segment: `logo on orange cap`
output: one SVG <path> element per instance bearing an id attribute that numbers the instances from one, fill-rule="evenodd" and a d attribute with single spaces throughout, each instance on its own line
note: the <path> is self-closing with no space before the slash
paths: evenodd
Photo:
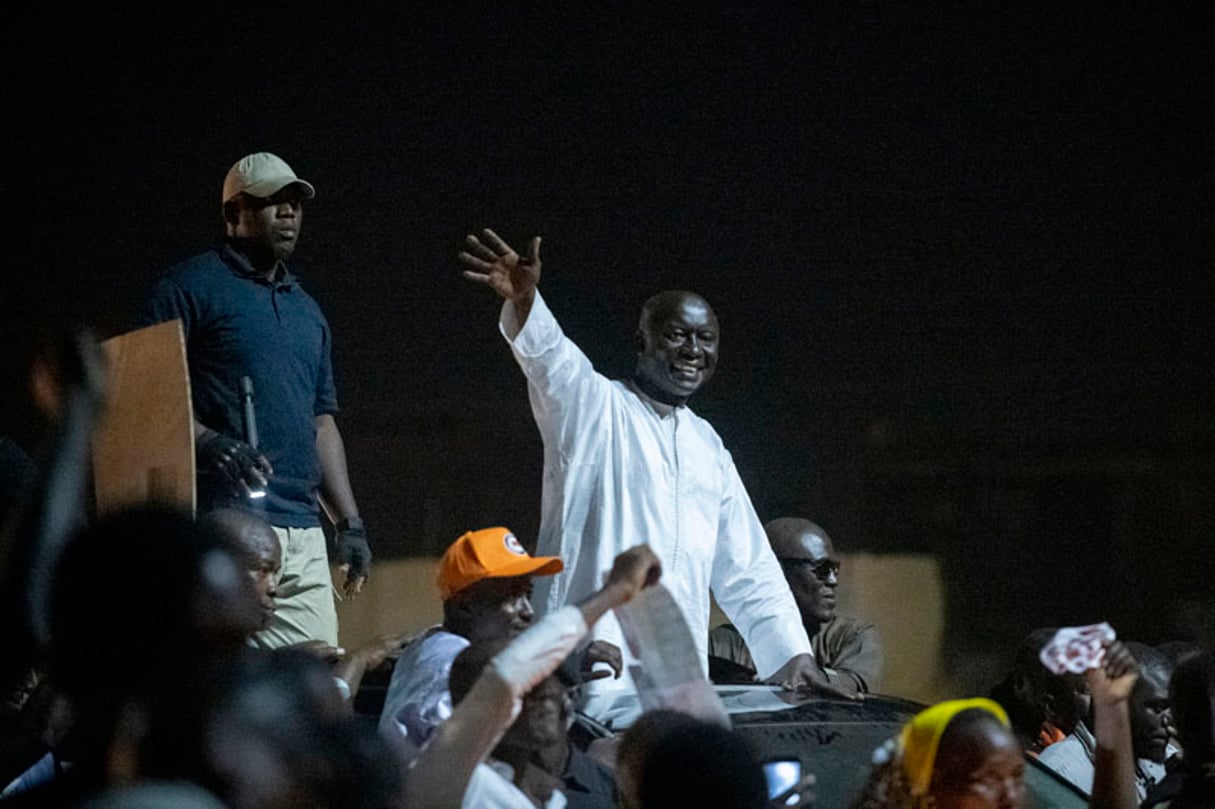
<path id="1" fill-rule="evenodd" d="M 441 598 L 446 601 L 482 579 L 522 576 L 546 576 L 560 572 L 564 568 L 560 558 L 550 556 L 532 557 L 511 531 L 503 527 L 493 527 L 465 533 L 450 546 L 440 561 L 437 580 Z"/>

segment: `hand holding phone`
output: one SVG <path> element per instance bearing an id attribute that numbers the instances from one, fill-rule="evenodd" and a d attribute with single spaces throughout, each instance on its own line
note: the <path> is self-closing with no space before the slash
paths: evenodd
<path id="1" fill-rule="evenodd" d="M 800 761 L 794 758 L 787 759 L 771 759 L 763 763 L 763 769 L 767 786 L 767 794 L 771 806 L 797 806 L 802 804 L 803 797 L 810 795 L 805 791 L 815 782 L 812 774 L 803 775 Z"/>

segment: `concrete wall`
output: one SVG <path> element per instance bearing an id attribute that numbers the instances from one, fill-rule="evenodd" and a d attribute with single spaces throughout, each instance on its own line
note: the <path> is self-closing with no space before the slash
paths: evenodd
<path id="1" fill-rule="evenodd" d="M 373 563 L 371 578 L 357 597 L 339 602 L 337 606 L 340 641 L 344 647 L 353 648 L 380 634 L 395 632 L 417 633 L 432 625 L 441 621 L 442 615 L 436 584 L 437 558 L 410 558 Z M 334 571 L 334 581 L 340 581 L 339 575 Z"/>
<path id="2" fill-rule="evenodd" d="M 882 692 L 927 702 L 955 695 L 940 665 L 945 612 L 944 591 L 937 559 L 926 555 L 886 555 L 856 554 L 843 556 L 843 583 L 839 592 L 839 612 L 867 619 L 878 625 L 886 658 Z M 357 598 L 338 604 L 342 644 L 351 649 L 379 634 L 390 632 L 418 632 L 441 620 L 441 608 L 435 585 L 436 558 L 417 558 L 384 562 L 375 566 L 371 581 Z M 726 620 L 714 605 L 712 624 Z"/>

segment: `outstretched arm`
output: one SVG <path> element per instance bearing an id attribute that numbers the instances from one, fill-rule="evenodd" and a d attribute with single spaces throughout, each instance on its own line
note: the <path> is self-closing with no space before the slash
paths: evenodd
<path id="1" fill-rule="evenodd" d="M 410 637 L 409 633 L 393 632 L 379 635 L 355 650 L 335 665 L 335 675 L 346 683 L 351 700 L 358 694 L 362 680 L 366 673 L 377 668 L 392 654 L 400 650 Z"/>
<path id="2" fill-rule="evenodd" d="M 1085 675 L 1093 700 L 1095 749 L 1093 786 L 1090 798 L 1089 809 L 1134 809 L 1139 803 L 1135 785 L 1135 766 L 1129 710 L 1129 699 L 1138 675 L 1137 665 L 1130 651 L 1118 640 L 1106 646 L 1102 667 L 1088 670 Z"/>
<path id="3" fill-rule="evenodd" d="M 595 371 L 590 360 L 562 331 L 537 286 L 541 274 L 540 237 L 532 238 L 526 257 L 520 255 L 491 230 L 485 230 L 480 238 L 470 234 L 459 257 L 464 267 L 463 276 L 475 283 L 490 287 L 503 299 L 498 326 L 527 380 L 532 411 L 546 447 L 564 447 L 570 451 L 585 452 L 588 446 L 584 439 L 588 425 L 598 431 L 610 399 L 611 382 Z"/>
<path id="4" fill-rule="evenodd" d="M 541 269 L 540 250 L 541 238 L 537 236 L 531 239 L 526 257 L 521 256 L 490 229 L 485 229 L 481 239 L 471 234 L 466 237 L 466 250 L 459 253 L 459 259 L 467 267 L 462 274 L 468 280 L 491 287 L 503 298 L 513 304 L 517 314 L 519 330 L 525 325 L 534 300 Z"/>

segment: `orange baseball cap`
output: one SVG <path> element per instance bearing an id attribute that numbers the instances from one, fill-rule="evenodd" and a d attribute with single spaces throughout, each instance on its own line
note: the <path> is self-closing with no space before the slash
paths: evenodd
<path id="1" fill-rule="evenodd" d="M 440 560 L 437 580 L 441 598 L 446 601 L 471 585 L 486 578 L 511 577 L 529 575 L 541 576 L 552 575 L 563 570 L 564 565 L 560 558 L 551 556 L 534 557 L 529 554 L 510 530 L 502 526 L 466 532 L 451 545 Z"/>

